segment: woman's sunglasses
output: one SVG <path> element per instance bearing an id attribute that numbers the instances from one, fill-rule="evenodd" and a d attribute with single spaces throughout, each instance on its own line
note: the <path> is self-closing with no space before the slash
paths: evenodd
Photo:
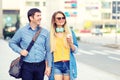
<path id="1" fill-rule="evenodd" d="M 56 19 L 60 20 L 64 20 L 66 18 L 64 17 L 57 17 Z"/>

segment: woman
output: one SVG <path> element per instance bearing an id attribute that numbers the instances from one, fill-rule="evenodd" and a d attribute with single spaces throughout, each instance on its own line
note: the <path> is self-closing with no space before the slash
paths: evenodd
<path id="1" fill-rule="evenodd" d="M 54 13 L 52 17 L 51 24 L 50 39 L 51 51 L 53 54 L 53 61 L 52 72 L 50 77 L 49 80 L 74 80 L 74 78 L 78 77 L 77 76 L 76 64 L 75 59 L 73 55 L 73 53 L 77 51 L 77 42 L 74 32 L 69 30 L 69 29 L 66 24 L 67 22 L 66 23 L 66 18 L 64 13 L 60 11 L 58 11 Z M 54 75 L 54 79 L 53 78 L 52 76 Z"/>

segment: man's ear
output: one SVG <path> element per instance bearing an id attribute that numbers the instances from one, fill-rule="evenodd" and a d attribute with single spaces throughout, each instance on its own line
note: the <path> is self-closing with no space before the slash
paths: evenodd
<path id="1" fill-rule="evenodd" d="M 34 17 L 30 16 L 30 20 L 33 20 L 33 18 Z"/>

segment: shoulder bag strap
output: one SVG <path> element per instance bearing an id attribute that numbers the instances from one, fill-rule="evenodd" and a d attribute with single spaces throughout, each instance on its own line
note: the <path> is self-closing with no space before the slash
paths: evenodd
<path id="1" fill-rule="evenodd" d="M 29 45 L 26 50 L 29 52 L 32 47 L 34 44 L 34 43 L 38 37 L 42 29 L 41 26 L 37 32 L 36 32 L 31 41 Z M 24 56 L 21 55 L 20 58 L 21 56 L 21 60 L 23 60 Z"/>
<path id="2" fill-rule="evenodd" d="M 28 53 L 32 47 L 34 44 L 34 43 L 38 37 L 40 33 L 42 28 L 40 26 L 40 28 L 35 34 L 32 39 L 32 40 L 27 48 Z"/>

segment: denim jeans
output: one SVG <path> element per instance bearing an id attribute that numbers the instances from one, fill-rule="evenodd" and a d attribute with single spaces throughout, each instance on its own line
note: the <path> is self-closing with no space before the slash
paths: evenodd
<path id="1" fill-rule="evenodd" d="M 69 61 L 65 61 L 65 62 L 60 61 L 58 62 L 54 62 L 54 74 L 67 75 L 69 75 L 70 74 Z"/>

